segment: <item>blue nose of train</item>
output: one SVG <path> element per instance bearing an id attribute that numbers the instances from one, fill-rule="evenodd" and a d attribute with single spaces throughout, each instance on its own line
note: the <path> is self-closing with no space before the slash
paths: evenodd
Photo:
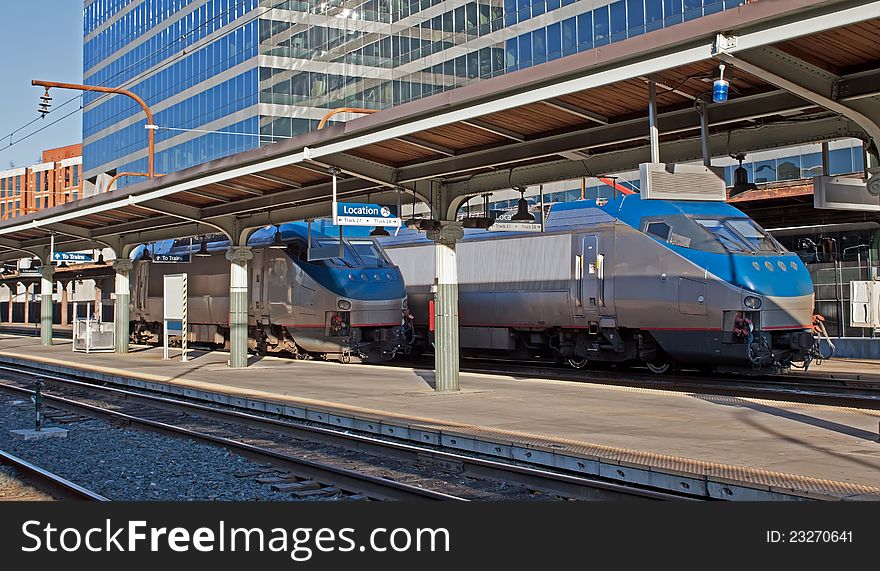
<path id="1" fill-rule="evenodd" d="M 808 295 L 813 293 L 813 284 L 808 270 L 799 258 L 794 254 L 789 253 L 784 255 L 730 255 L 732 275 L 728 278 L 730 282 L 747 290 L 764 295 L 776 297 L 794 297 Z"/>

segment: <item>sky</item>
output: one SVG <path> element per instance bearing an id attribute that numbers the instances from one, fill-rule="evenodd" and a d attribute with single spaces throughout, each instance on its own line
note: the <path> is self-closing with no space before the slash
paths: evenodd
<path id="1" fill-rule="evenodd" d="M 43 89 L 29 84 L 34 79 L 82 83 L 82 30 L 83 0 L 48 0 L 41 2 L 29 2 L 18 0 L 0 0 L 3 12 L 0 22 L 0 75 L 3 83 L 0 92 L 0 171 L 15 166 L 27 166 L 40 162 L 40 154 L 42 150 L 81 142 L 82 136 L 80 111 L 26 139 L 24 137 L 79 107 L 79 100 L 68 104 L 9 137 L 11 133 L 39 116 L 37 109 Z M 72 97 L 78 97 L 79 92 L 54 89 L 50 92 L 54 109 Z"/>

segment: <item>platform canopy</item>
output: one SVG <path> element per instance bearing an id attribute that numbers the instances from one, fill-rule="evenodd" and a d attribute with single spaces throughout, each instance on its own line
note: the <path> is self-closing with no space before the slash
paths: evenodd
<path id="1" fill-rule="evenodd" d="M 864 139 L 876 154 L 880 133 L 880 1 L 828 0 L 777 0 L 756 2 L 491 79 L 484 80 L 260 148 L 0 223 L 0 245 L 6 258 L 22 257 L 22 250 L 44 256 L 52 233 L 59 251 L 110 245 L 120 255 L 138 243 L 222 231 L 239 244 L 250 230 L 267 225 L 330 214 L 331 168 L 340 169 L 339 192 L 341 199 L 393 203 L 400 189 L 431 205 L 435 218 L 452 219 L 464 199 L 494 190 L 628 170 L 649 159 L 648 80 L 656 82 L 661 161 L 682 162 L 701 158 L 699 100 L 711 100 L 712 83 L 724 62 L 732 90 L 728 102 L 708 105 L 711 155 L 716 156 L 849 137 Z"/>

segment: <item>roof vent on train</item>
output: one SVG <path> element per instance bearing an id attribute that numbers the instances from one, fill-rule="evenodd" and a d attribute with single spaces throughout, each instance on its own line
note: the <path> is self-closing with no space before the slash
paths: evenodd
<path id="1" fill-rule="evenodd" d="M 686 165 L 667 163 L 644 163 L 640 165 L 641 199 L 709 201 L 725 201 L 727 197 L 725 180 L 717 173 L 715 168 L 702 165 Z"/>

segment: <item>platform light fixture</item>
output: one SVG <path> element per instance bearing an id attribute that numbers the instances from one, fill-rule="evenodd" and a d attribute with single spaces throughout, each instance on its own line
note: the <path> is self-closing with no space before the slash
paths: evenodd
<path id="1" fill-rule="evenodd" d="M 149 245 L 145 244 L 143 244 L 144 249 L 140 257 L 140 260 L 147 261 L 152 261 L 152 257 L 149 249 Z"/>
<path id="2" fill-rule="evenodd" d="M 743 162 L 746 154 L 740 153 L 732 156 L 732 158 L 739 161 L 739 165 L 733 172 L 734 185 L 731 189 L 729 196 L 731 198 L 747 191 L 757 190 L 757 186 L 748 180 L 748 172 L 743 166 Z"/>
<path id="3" fill-rule="evenodd" d="M 196 257 L 210 257 L 210 253 L 207 247 L 207 241 L 202 238 L 199 249 L 195 254 Z"/>
<path id="4" fill-rule="evenodd" d="M 725 64 L 720 64 L 719 68 L 720 72 L 720 76 L 719 79 L 715 80 L 713 84 L 713 101 L 716 103 L 722 103 L 728 101 L 729 87 L 729 83 L 724 77 Z"/>
<path id="5" fill-rule="evenodd" d="M 390 234 L 384 227 L 380 226 L 376 226 L 370 233 L 369 235 L 372 236 L 390 236 Z"/>
<path id="6" fill-rule="evenodd" d="M 284 249 L 288 246 L 283 242 L 280 227 L 277 227 L 274 236 L 273 240 L 269 247 L 269 248 L 274 249 Z"/>
<path id="7" fill-rule="evenodd" d="M 528 210 L 528 201 L 523 197 L 526 190 L 526 187 L 515 187 L 515 189 L 521 193 L 521 197 L 517 203 L 517 212 L 511 217 L 511 221 L 520 222 L 535 222 L 535 217 Z"/>

